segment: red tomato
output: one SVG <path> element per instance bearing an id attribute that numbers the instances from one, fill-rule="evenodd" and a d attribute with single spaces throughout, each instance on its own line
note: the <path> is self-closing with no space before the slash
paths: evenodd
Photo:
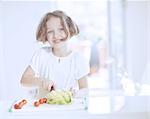
<path id="1" fill-rule="evenodd" d="M 24 104 L 22 101 L 17 104 L 23 106 Z"/>
<path id="2" fill-rule="evenodd" d="M 16 109 L 21 109 L 21 108 L 19 104 L 15 104 L 14 107 Z"/>
<path id="3" fill-rule="evenodd" d="M 43 98 L 44 103 L 48 102 L 47 101 L 47 98 Z"/>
<path id="4" fill-rule="evenodd" d="M 21 109 L 24 105 L 24 103 L 23 102 L 19 102 L 18 104 Z"/>
<path id="5" fill-rule="evenodd" d="M 40 98 L 42 99 L 39 99 L 39 103 L 41 104 L 45 103 L 44 100 L 44 98 Z"/>
<path id="6" fill-rule="evenodd" d="M 28 101 L 24 99 L 20 102 L 23 102 L 23 104 L 26 104 L 27 102 Z"/>
<path id="7" fill-rule="evenodd" d="M 37 107 L 40 105 L 40 102 L 36 101 L 35 103 L 34 101 L 34 106 Z"/>

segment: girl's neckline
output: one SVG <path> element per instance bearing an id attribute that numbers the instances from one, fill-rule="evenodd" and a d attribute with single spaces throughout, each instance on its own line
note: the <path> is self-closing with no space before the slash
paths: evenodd
<path id="1" fill-rule="evenodd" d="M 58 56 L 53 53 L 52 48 L 50 48 L 52 56 L 59 60 L 59 63 L 61 59 L 65 59 L 69 58 L 73 55 L 73 51 L 71 51 L 68 55 L 64 56 Z"/>

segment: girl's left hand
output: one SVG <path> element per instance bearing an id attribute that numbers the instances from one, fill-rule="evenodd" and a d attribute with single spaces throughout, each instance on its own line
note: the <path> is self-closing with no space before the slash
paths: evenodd
<path id="1" fill-rule="evenodd" d="M 86 97 L 89 95 L 89 91 L 88 88 L 83 88 L 78 90 L 74 89 L 71 88 L 70 90 L 72 93 L 73 97 L 77 98 L 81 98 Z"/>

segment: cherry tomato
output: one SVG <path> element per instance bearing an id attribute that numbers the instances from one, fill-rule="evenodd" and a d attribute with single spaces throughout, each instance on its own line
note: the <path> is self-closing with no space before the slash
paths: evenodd
<path id="1" fill-rule="evenodd" d="M 19 104 L 15 104 L 14 107 L 16 109 L 21 109 L 21 108 Z"/>
<path id="2" fill-rule="evenodd" d="M 42 97 L 40 100 L 39 98 L 39 103 L 42 104 L 44 103 L 44 99 Z"/>
<path id="3" fill-rule="evenodd" d="M 17 104 L 23 106 L 24 104 L 22 101 Z"/>
<path id="4" fill-rule="evenodd" d="M 47 98 L 43 98 L 44 103 L 48 102 L 47 101 Z"/>
<path id="5" fill-rule="evenodd" d="M 19 102 L 18 104 L 20 107 L 21 108 L 25 105 L 24 102 L 20 101 L 22 102 Z"/>
<path id="6" fill-rule="evenodd" d="M 23 104 L 26 104 L 27 102 L 28 101 L 24 99 L 20 102 L 23 102 Z"/>
<path id="7" fill-rule="evenodd" d="M 36 101 L 35 103 L 34 101 L 34 106 L 37 107 L 40 105 L 40 102 Z"/>

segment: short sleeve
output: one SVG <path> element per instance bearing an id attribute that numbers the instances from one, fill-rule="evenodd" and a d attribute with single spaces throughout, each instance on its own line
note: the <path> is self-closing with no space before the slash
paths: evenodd
<path id="1" fill-rule="evenodd" d="M 38 50 L 35 51 L 31 59 L 29 64 L 33 70 L 36 76 L 40 75 L 39 74 L 38 70 L 39 71 L 40 55 L 40 51 L 42 51 L 38 49 Z"/>
<path id="2" fill-rule="evenodd" d="M 82 55 L 83 54 L 78 54 L 76 57 L 76 80 L 78 80 L 83 77 L 89 74 L 89 60 Z"/>

